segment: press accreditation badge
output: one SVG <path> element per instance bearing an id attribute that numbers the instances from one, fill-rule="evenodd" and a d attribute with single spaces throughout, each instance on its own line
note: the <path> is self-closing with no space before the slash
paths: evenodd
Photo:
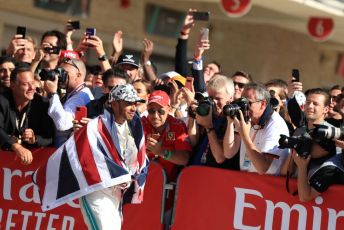
<path id="1" fill-rule="evenodd" d="M 249 171 L 249 170 L 251 166 L 251 162 L 246 153 L 245 152 L 244 162 L 243 160 L 242 170 L 244 170 Z"/>

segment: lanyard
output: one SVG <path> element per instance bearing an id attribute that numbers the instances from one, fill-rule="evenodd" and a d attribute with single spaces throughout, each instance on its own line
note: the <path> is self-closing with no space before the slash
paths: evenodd
<path id="1" fill-rule="evenodd" d="M 66 93 L 66 95 L 60 100 L 64 103 L 70 98 L 79 92 L 87 86 L 85 85 L 87 84 L 83 83 L 80 85 L 72 91 L 70 93 Z"/>

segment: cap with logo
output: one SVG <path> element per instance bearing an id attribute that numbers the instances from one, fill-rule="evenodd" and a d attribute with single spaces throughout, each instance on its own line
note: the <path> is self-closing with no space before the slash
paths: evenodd
<path id="1" fill-rule="evenodd" d="M 139 61 L 137 57 L 135 55 L 131 54 L 122 54 L 118 59 L 117 63 L 116 64 L 116 65 L 127 64 L 132 65 L 138 68 L 139 66 Z"/>
<path id="2" fill-rule="evenodd" d="M 134 88 L 131 84 L 126 84 L 122 85 L 117 85 L 114 87 L 112 89 L 109 94 L 109 102 L 123 100 L 123 101 L 132 102 L 139 102 L 144 103 L 145 101 L 144 99 L 140 98 L 137 94 L 136 90 Z"/>
<path id="3" fill-rule="evenodd" d="M 163 107 L 169 105 L 170 105 L 170 99 L 167 93 L 161 90 L 157 90 L 150 94 L 150 95 L 148 99 L 148 104 L 155 103 L 156 103 Z"/>

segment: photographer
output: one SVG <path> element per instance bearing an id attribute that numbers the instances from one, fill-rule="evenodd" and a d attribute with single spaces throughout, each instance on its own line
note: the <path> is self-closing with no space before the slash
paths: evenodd
<path id="1" fill-rule="evenodd" d="M 229 125 L 233 127 L 232 123 L 234 122 L 236 128 L 240 135 L 240 137 L 234 134 L 234 127 L 229 131 L 228 136 L 225 140 L 224 146 L 226 146 L 225 157 L 230 158 L 234 157 L 237 153 L 240 146 L 240 170 L 252 172 L 256 172 L 260 174 L 267 174 L 278 175 L 280 171 L 280 167 L 287 155 L 287 150 L 278 149 L 278 141 L 280 137 L 280 134 L 289 135 L 288 127 L 283 119 L 277 112 L 273 110 L 270 104 L 270 95 L 264 86 L 256 83 L 250 83 L 245 86 L 245 88 L 242 95 L 248 100 L 249 107 L 247 112 L 251 122 L 246 122 L 243 115 L 242 111 L 239 111 L 240 115 L 240 120 L 235 116 L 233 120 L 229 119 Z M 241 145 L 236 144 L 240 138 L 241 136 Z"/>
<path id="2" fill-rule="evenodd" d="M 222 143 L 227 128 L 226 118 L 222 113 L 222 109 L 226 104 L 231 102 L 234 94 L 234 88 L 232 80 L 222 75 L 216 75 L 208 82 L 207 91 L 209 97 L 202 100 L 198 100 L 198 106 L 196 110 L 196 119 L 190 117 L 188 123 L 189 134 L 190 138 L 196 137 L 198 141 L 197 148 L 191 163 L 193 165 L 203 165 L 220 168 L 231 169 L 239 169 L 238 164 L 238 158 L 228 159 L 224 158 L 224 151 Z M 198 129 L 196 126 L 195 120 L 202 128 Z M 207 113 L 204 109 L 209 106 L 209 110 Z"/>
<path id="3" fill-rule="evenodd" d="M 13 150 L 20 159 L 23 164 L 30 164 L 33 160 L 31 151 L 28 149 L 34 147 L 48 146 L 52 144 L 53 140 L 53 122 L 47 114 L 49 103 L 43 98 L 35 93 L 34 77 L 28 66 L 21 66 L 16 68 L 11 72 L 10 83 L 10 90 L 0 95 L 0 148 L 7 150 Z"/>
<path id="4" fill-rule="evenodd" d="M 53 120 L 57 129 L 55 141 L 55 146 L 59 147 L 67 140 L 72 130 L 76 107 L 80 106 L 84 106 L 92 100 L 93 100 L 93 96 L 89 88 L 86 87 L 84 81 L 86 73 L 86 69 L 84 63 L 80 60 L 67 58 L 62 60 L 61 64 L 58 66 L 62 68 L 56 75 L 54 79 L 45 79 L 44 88 L 48 95 L 50 105 L 49 108 L 49 115 Z M 66 94 L 61 98 L 57 95 L 58 89 L 58 84 L 62 83 L 66 90 Z"/>
<path id="5" fill-rule="evenodd" d="M 342 158 L 342 154 L 337 154 L 334 141 L 322 137 L 320 128 L 327 127 L 332 130 L 333 126 L 326 122 L 325 118 L 329 110 L 330 99 L 328 93 L 322 89 L 317 88 L 306 91 L 306 101 L 304 114 L 306 119 L 306 123 L 295 131 L 295 135 L 306 133 L 312 135 L 311 144 L 308 145 L 308 151 L 300 151 L 296 146 L 291 156 L 297 167 L 297 180 L 299 199 L 302 201 L 309 201 L 313 199 L 321 193 L 327 190 L 330 185 L 338 183 L 344 184 L 344 171 Z M 287 167 L 285 165 L 283 172 L 285 175 Z"/>

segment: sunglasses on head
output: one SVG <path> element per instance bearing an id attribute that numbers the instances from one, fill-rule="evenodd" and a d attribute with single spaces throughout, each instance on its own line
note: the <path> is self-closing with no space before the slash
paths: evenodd
<path id="1" fill-rule="evenodd" d="M 164 115 L 166 112 L 162 109 L 148 109 L 148 114 L 152 114 L 151 115 L 156 113 L 157 111 L 160 115 Z"/>
<path id="2" fill-rule="evenodd" d="M 78 71 L 79 73 L 80 71 L 78 67 L 75 63 L 71 58 L 64 58 L 61 63 L 63 63 L 71 65 L 77 69 Z"/>
<path id="3" fill-rule="evenodd" d="M 244 83 L 237 82 L 233 82 L 235 87 L 236 84 L 239 88 L 244 88 L 246 84 Z"/>

